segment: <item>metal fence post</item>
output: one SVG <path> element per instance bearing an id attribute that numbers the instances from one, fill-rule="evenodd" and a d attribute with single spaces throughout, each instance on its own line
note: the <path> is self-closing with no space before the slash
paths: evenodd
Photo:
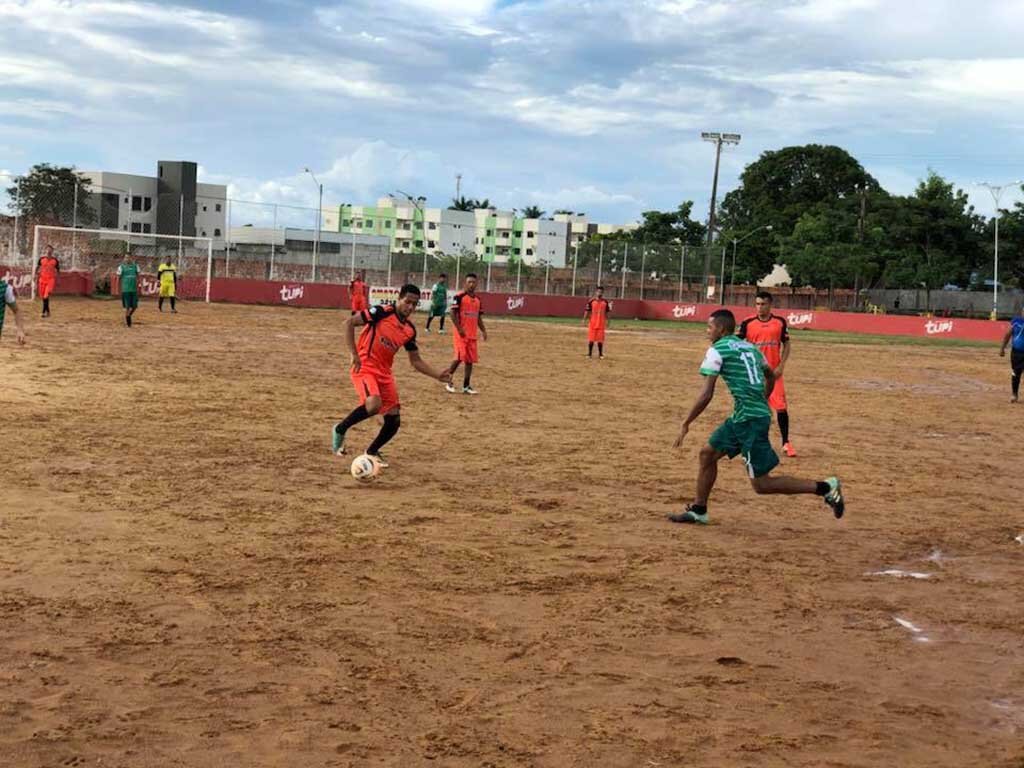
<path id="1" fill-rule="evenodd" d="M 74 183 L 72 229 L 72 269 L 76 268 L 77 264 L 77 225 L 78 189 L 78 178 L 76 174 Z"/>
<path id="2" fill-rule="evenodd" d="M 599 256 L 599 264 L 597 280 L 597 284 L 600 285 L 602 280 L 603 262 L 603 256 L 604 242 L 603 239 L 600 243 Z"/>
<path id="3" fill-rule="evenodd" d="M 626 286 L 626 275 L 628 268 L 628 242 L 624 244 L 624 253 L 621 271 L 622 271 L 622 286 L 620 294 L 620 298 L 625 298 Z"/>
<path id="4" fill-rule="evenodd" d="M 679 280 L 678 301 L 681 303 L 683 299 L 683 285 L 685 264 L 686 246 L 684 245 L 681 249 L 680 276 Z"/>
<path id="5" fill-rule="evenodd" d="M 491 274 L 492 262 L 487 262 L 486 292 L 490 292 L 491 288 Z M 456 283 L 456 289 L 457 287 L 458 277 Z"/>
<path id="6" fill-rule="evenodd" d="M 390 288 L 392 283 L 392 265 L 393 255 L 391 249 L 389 249 L 388 252 L 387 285 L 387 287 Z"/>
<path id="7" fill-rule="evenodd" d="M 545 282 L 544 295 L 548 295 L 549 286 L 550 268 L 550 262 L 546 262 L 545 278 Z"/>
<path id="8" fill-rule="evenodd" d="M 521 279 L 522 263 L 521 259 L 516 263 L 518 264 L 517 273 L 516 293 L 521 293 Z"/>
<path id="9" fill-rule="evenodd" d="M 574 248 L 574 256 L 573 265 L 572 280 L 571 295 L 574 296 L 576 295 L 576 282 L 578 259 L 578 243 Z"/>
<path id="10" fill-rule="evenodd" d="M 642 248 L 642 262 L 641 267 L 640 290 L 640 299 L 643 300 L 644 298 L 645 272 L 646 248 L 645 244 Z"/>
<path id="11" fill-rule="evenodd" d="M 457 255 L 457 267 L 455 283 L 454 287 L 457 292 L 460 284 L 461 274 L 461 256 L 462 252 L 461 249 Z M 489 291 L 490 275 L 490 262 L 488 262 L 488 289 Z"/>
<path id="12" fill-rule="evenodd" d="M 271 249 L 270 270 L 269 279 L 273 280 L 274 278 L 275 257 L 276 251 L 276 235 L 277 225 L 278 207 L 275 203 L 273 206 L 273 233 L 271 237 Z"/>

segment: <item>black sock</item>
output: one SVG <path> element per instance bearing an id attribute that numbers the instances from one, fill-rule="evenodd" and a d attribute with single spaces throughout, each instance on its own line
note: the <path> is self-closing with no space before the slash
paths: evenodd
<path id="1" fill-rule="evenodd" d="M 49 305 L 49 297 L 43 299 L 43 305 L 42 309 L 43 313 L 49 314 L 50 310 Z"/>
<path id="2" fill-rule="evenodd" d="M 348 416 L 335 426 L 335 431 L 343 436 L 349 428 L 362 421 L 370 418 L 370 414 L 366 410 L 365 405 L 360 405 L 351 412 Z"/>
<path id="3" fill-rule="evenodd" d="M 789 416 L 787 410 L 781 410 L 776 413 L 782 438 L 784 444 L 789 442 Z"/>
<path id="4" fill-rule="evenodd" d="M 126 314 L 126 323 L 129 328 L 132 324 L 132 320 L 130 312 L 129 314 Z"/>
<path id="5" fill-rule="evenodd" d="M 706 504 L 700 505 L 696 503 L 689 505 L 689 510 L 697 514 L 707 514 L 707 508 Z"/>
<path id="6" fill-rule="evenodd" d="M 599 356 L 603 356 L 603 343 L 599 342 L 598 345 Z"/>
<path id="7" fill-rule="evenodd" d="M 429 315 L 426 324 L 425 328 L 428 330 L 430 329 L 431 323 L 433 319 L 433 315 Z"/>
<path id="8" fill-rule="evenodd" d="M 377 455 L 382 447 L 392 439 L 399 430 L 400 426 L 400 415 L 396 414 L 389 414 L 384 417 L 384 422 L 377 436 L 366 451 L 371 455 Z"/>
<path id="9" fill-rule="evenodd" d="M 164 296 L 163 298 L 162 296 L 158 298 L 158 311 L 162 311 L 163 306 L 164 302 Z"/>
<path id="10" fill-rule="evenodd" d="M 445 316 L 443 315 L 442 315 L 439 320 L 439 329 L 442 330 L 444 329 L 445 320 Z"/>
<path id="11" fill-rule="evenodd" d="M 831 486 L 827 482 L 821 481 L 817 481 L 816 486 L 815 495 L 824 496 L 828 494 L 831 490 Z"/>
<path id="12" fill-rule="evenodd" d="M 1017 398 L 1019 395 L 1019 389 L 1021 378 L 1021 374 L 1014 374 L 1011 379 L 1012 393 L 1013 397 Z"/>
<path id="13" fill-rule="evenodd" d="M 594 342 L 589 342 L 588 349 L 588 356 L 592 356 L 594 344 Z"/>
<path id="14" fill-rule="evenodd" d="M 170 296 L 170 303 L 172 311 L 175 310 L 176 306 L 176 298 L 172 296 L 171 298 Z"/>

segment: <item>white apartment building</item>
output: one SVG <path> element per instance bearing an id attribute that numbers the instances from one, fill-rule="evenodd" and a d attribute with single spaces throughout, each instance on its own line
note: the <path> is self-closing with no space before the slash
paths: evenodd
<path id="1" fill-rule="evenodd" d="M 136 234 L 160 234 L 211 237 L 217 250 L 223 248 L 226 233 L 227 189 L 224 185 L 197 183 L 195 163 L 178 161 L 160 161 L 156 177 L 104 171 L 79 171 L 78 175 L 89 182 L 92 195 L 91 203 L 97 215 L 96 226 L 106 229 L 115 229 Z"/>

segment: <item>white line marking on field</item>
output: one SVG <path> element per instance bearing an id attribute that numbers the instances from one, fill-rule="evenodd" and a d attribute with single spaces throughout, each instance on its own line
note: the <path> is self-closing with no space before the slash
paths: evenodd
<path id="1" fill-rule="evenodd" d="M 916 626 L 908 620 L 903 619 L 899 617 L 893 617 L 896 623 L 913 633 L 918 634 L 923 632 L 924 630 Z"/>
<path id="2" fill-rule="evenodd" d="M 923 580 L 931 578 L 932 574 L 917 572 L 905 571 L 897 569 L 888 569 L 883 571 L 870 572 L 865 575 L 874 575 L 893 576 L 897 578 L 910 578 Z"/>
<path id="3" fill-rule="evenodd" d="M 946 557 L 940 550 L 936 549 L 926 558 L 927 561 L 934 562 L 940 562 L 946 559 Z"/>
<path id="4" fill-rule="evenodd" d="M 1024 534 L 1022 534 L 1018 536 L 1013 539 L 1024 546 Z"/>

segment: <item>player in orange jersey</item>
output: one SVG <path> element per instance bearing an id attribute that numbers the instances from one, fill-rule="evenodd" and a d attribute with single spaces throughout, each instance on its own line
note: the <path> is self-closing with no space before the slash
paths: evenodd
<path id="1" fill-rule="evenodd" d="M 365 453 L 377 458 L 382 467 L 388 466 L 380 454 L 380 449 L 395 436 L 400 426 L 400 402 L 392 368 L 395 354 L 403 348 L 407 351 L 410 363 L 418 372 L 444 382 L 450 382 L 450 374 L 446 371 L 437 371 L 421 359 L 416 342 L 416 327 L 408 320 L 417 307 L 420 297 L 420 290 L 416 285 L 408 284 L 401 288 L 398 300 L 394 306 L 379 305 L 350 316 L 345 325 L 346 340 L 351 356 L 351 380 L 361 402 L 344 420 L 335 424 L 332 432 L 332 450 L 337 455 L 345 455 L 345 437 L 348 429 L 378 413 L 383 414 L 383 426 Z M 355 331 L 356 327 L 364 327 L 356 344 Z"/>
<path id="2" fill-rule="evenodd" d="M 365 281 L 365 272 L 359 271 L 350 283 L 350 303 L 351 313 L 355 315 L 365 310 L 369 309 L 368 292 L 368 287 Z"/>
<path id="3" fill-rule="evenodd" d="M 582 322 L 587 323 L 589 316 L 588 333 L 588 358 L 592 358 L 594 344 L 597 343 L 600 360 L 604 358 L 603 350 L 606 330 L 610 313 L 610 304 L 603 296 L 603 286 L 597 286 L 595 296 L 588 300 Z"/>
<path id="4" fill-rule="evenodd" d="M 57 276 L 60 270 L 60 261 L 54 254 L 54 250 L 51 245 L 47 245 L 43 255 L 39 258 L 37 266 L 38 274 L 38 289 L 39 295 L 42 300 L 42 318 L 50 317 L 50 297 L 56 285 Z"/>
<path id="5" fill-rule="evenodd" d="M 796 452 L 789 438 L 789 421 L 788 406 L 783 379 L 784 368 L 790 354 L 790 341 L 787 321 L 782 317 L 772 313 L 772 298 L 770 292 L 758 291 L 755 297 L 756 314 L 743 320 L 736 335 L 757 346 L 774 372 L 775 382 L 768 399 L 769 406 L 775 410 L 783 442 L 783 448 L 787 456 L 796 458 Z"/>
<path id="6" fill-rule="evenodd" d="M 476 294 L 478 279 L 475 274 L 469 273 L 465 281 L 465 289 L 454 297 L 451 312 L 452 323 L 457 331 L 453 336 L 455 357 L 448 369 L 448 374 L 453 375 L 461 363 L 465 363 L 465 368 L 462 393 L 472 395 L 479 393 L 471 387 L 471 378 L 474 364 L 479 360 L 477 346 L 478 335 L 482 335 L 483 339 L 487 341 L 487 331 L 484 324 L 480 298 Z M 450 381 L 446 386 L 447 392 L 456 393 L 455 388 Z"/>

